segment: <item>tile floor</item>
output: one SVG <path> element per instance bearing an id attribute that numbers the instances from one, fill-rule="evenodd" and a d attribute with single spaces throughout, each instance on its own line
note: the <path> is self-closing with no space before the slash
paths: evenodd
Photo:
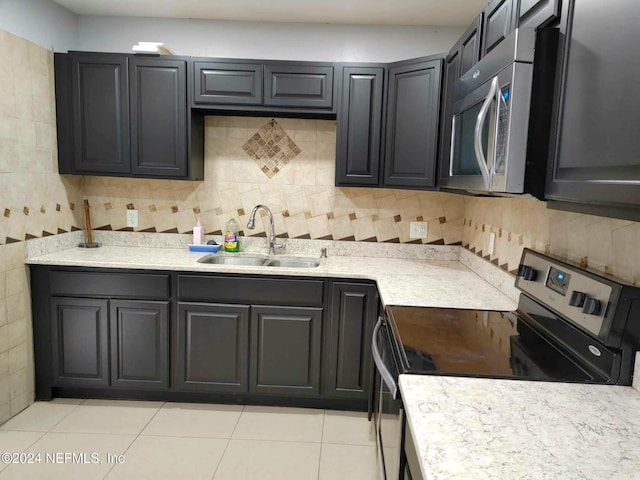
<path id="1" fill-rule="evenodd" d="M 7 464 L 0 461 L 0 479 L 87 479 L 115 479 L 264 480 L 375 480 L 379 477 L 374 436 L 364 413 L 342 412 L 295 408 L 100 400 L 56 399 L 50 402 L 38 402 L 0 427 L 0 454 L 5 452 L 26 453 L 23 457 L 42 462 L 27 464 Z M 77 454 L 65 460 L 63 453 Z"/>

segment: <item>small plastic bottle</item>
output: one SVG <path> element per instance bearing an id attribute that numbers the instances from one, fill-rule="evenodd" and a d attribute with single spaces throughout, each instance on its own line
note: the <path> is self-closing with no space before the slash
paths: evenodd
<path id="1" fill-rule="evenodd" d="M 231 218 L 226 224 L 225 229 L 224 248 L 225 252 L 239 252 L 240 249 L 239 244 L 238 232 L 239 230 L 239 225 L 235 218 Z"/>
<path id="2" fill-rule="evenodd" d="M 200 245 L 204 243 L 204 239 L 203 230 L 199 217 L 198 216 L 197 221 L 197 222 L 193 229 L 193 238 L 192 243 L 195 245 Z"/>

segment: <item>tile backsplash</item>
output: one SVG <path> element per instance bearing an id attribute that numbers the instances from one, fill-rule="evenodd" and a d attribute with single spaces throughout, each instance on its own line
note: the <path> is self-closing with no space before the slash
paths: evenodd
<path id="1" fill-rule="evenodd" d="M 227 220 L 234 216 L 244 228 L 252 208 L 258 204 L 266 204 L 274 212 L 276 232 L 280 237 L 406 243 L 455 244 L 462 241 L 463 197 L 445 193 L 373 188 L 342 188 L 334 186 L 336 121 L 277 118 L 273 119 L 213 116 L 205 119 L 205 181 L 197 182 L 86 177 L 83 186 L 83 193 L 91 202 L 93 226 L 105 230 L 127 230 L 125 209 L 136 209 L 140 213 L 138 231 L 189 233 L 199 216 L 207 233 L 220 234 Z M 428 221 L 428 239 L 418 240 L 409 238 L 409 222 Z M 256 230 L 243 230 L 244 235 L 264 236 L 269 224 L 263 214 L 263 222 L 256 222 Z"/>
<path id="2" fill-rule="evenodd" d="M 33 376 L 33 357 L 30 302 L 27 270 L 24 264 L 25 240 L 76 230 L 80 223 L 79 213 L 81 178 L 63 178 L 58 175 L 56 138 L 53 63 L 53 55 L 50 51 L 0 29 L 0 158 L 0 406 L 0 423 L 14 415 L 33 402 L 34 383 Z"/>
<path id="3" fill-rule="evenodd" d="M 523 248 L 527 247 L 551 254 L 604 274 L 610 275 L 640 287 L 640 255 L 637 250 L 640 243 L 640 223 L 628 221 L 548 209 L 545 202 L 525 199 L 507 198 L 482 198 L 466 197 L 463 237 L 463 246 L 512 273 L 517 268 Z M 495 245 L 493 255 L 488 253 L 490 232 L 496 233 Z"/>

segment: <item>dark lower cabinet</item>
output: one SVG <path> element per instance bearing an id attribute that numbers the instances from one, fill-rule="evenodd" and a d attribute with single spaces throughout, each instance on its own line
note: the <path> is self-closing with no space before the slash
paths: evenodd
<path id="1" fill-rule="evenodd" d="M 176 359 L 173 373 L 175 388 L 182 390 L 188 390 L 214 392 L 248 392 L 249 306 L 220 304 L 192 303 L 179 302 L 178 313 L 174 328 Z"/>
<path id="2" fill-rule="evenodd" d="M 378 185 L 380 180 L 381 138 L 383 99 L 384 67 L 344 67 L 342 71 L 342 96 L 337 120 L 336 185 Z"/>
<path id="3" fill-rule="evenodd" d="M 384 180 L 384 185 L 395 187 L 430 188 L 435 186 L 440 108 L 441 77 L 443 58 L 439 56 L 435 56 L 392 64 L 389 70 Z"/>
<path id="4" fill-rule="evenodd" d="M 184 59 L 176 59 L 133 57 L 129 65 L 130 89 L 131 143 L 131 173 L 138 176 L 153 177 L 186 177 L 188 172 L 187 149 L 187 69 L 188 61 Z"/>
<path id="5" fill-rule="evenodd" d="M 109 350 L 108 327 L 108 301 L 100 299 L 62 298 L 53 298 L 50 302 L 50 310 L 52 325 L 51 331 L 53 375 L 53 386 L 81 387 L 88 386 L 96 387 L 109 385 Z"/>
<path id="6" fill-rule="evenodd" d="M 326 394 L 330 397 L 368 399 L 371 377 L 371 347 L 372 333 L 377 313 L 377 289 L 374 285 L 340 282 L 334 282 L 332 288 L 332 298 L 328 336 L 326 343 L 328 351 L 326 355 Z"/>
<path id="7" fill-rule="evenodd" d="M 637 80 L 640 76 L 640 63 L 629 59 L 636 58 L 640 35 L 637 21 L 640 16 L 640 3 L 633 0 L 613 0 L 605 2 L 594 0 L 565 0 L 562 9 L 560 35 L 561 80 L 555 101 L 557 111 L 552 156 L 546 188 L 546 196 L 550 206 L 601 215 L 640 220 L 640 138 L 637 131 L 640 124 L 640 98 L 637 94 Z"/>
<path id="8" fill-rule="evenodd" d="M 251 392 L 285 395 L 319 396 L 320 392 L 320 376 L 322 308 L 266 306 L 252 306 L 251 317 L 250 389 Z"/>
<path id="9" fill-rule="evenodd" d="M 111 343 L 111 385 L 119 387 L 152 389 L 167 388 L 169 384 L 169 356 L 168 339 L 169 301 L 158 302 L 111 300 L 109 324 Z"/>

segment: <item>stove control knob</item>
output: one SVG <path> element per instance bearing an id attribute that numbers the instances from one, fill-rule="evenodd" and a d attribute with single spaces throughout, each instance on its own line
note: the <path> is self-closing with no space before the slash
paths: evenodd
<path id="1" fill-rule="evenodd" d="M 537 271 L 531 267 L 527 266 L 523 264 L 520 264 L 518 268 L 517 275 L 518 276 L 523 277 L 524 280 L 533 281 L 535 281 L 537 277 Z"/>
<path id="2" fill-rule="evenodd" d="M 587 297 L 585 300 L 582 312 L 586 314 L 593 315 L 599 315 L 601 308 L 601 302 L 595 298 Z"/>
<path id="3" fill-rule="evenodd" d="M 587 297 L 587 296 L 584 292 L 574 291 L 573 291 L 570 298 L 569 303 L 570 306 L 579 307 L 583 307 L 584 304 Z"/>

